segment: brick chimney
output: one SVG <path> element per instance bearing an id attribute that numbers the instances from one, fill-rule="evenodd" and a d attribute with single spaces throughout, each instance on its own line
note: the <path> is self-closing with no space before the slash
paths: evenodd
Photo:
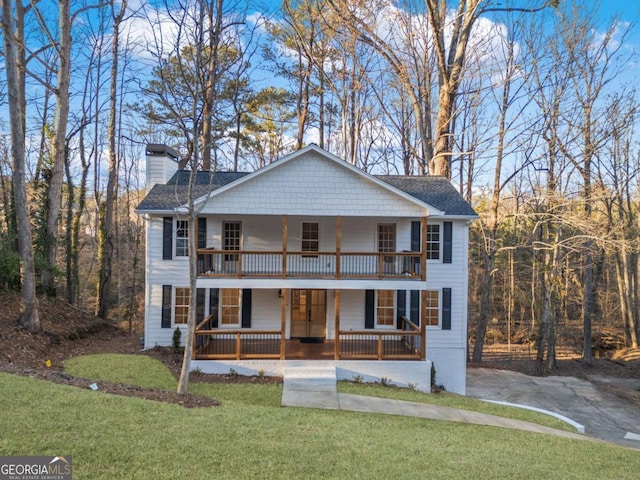
<path id="1" fill-rule="evenodd" d="M 171 177 L 175 174 L 178 169 L 178 153 L 172 148 L 163 144 L 147 144 L 146 149 L 146 187 L 149 191 L 155 184 L 166 184 Z"/>

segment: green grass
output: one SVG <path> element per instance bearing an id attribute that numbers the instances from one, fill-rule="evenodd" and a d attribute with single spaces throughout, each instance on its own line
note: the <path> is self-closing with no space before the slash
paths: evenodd
<path id="1" fill-rule="evenodd" d="M 455 394 L 444 392 L 437 394 L 427 394 L 409 389 L 389 387 L 378 384 L 359 383 L 340 381 L 338 385 L 338 391 L 343 393 L 388 398 L 439 405 L 495 415 L 539 424 L 554 428 L 571 432 L 577 432 L 574 427 L 552 416 L 529 410 L 495 404 Z"/>
<path id="2" fill-rule="evenodd" d="M 173 390 L 177 388 L 177 381 L 166 366 L 161 362 L 148 356 L 140 355 L 108 354 L 98 354 L 68 358 L 64 363 L 64 369 L 68 374 L 80 377 L 139 386 L 143 387 Z"/>
<path id="3" fill-rule="evenodd" d="M 0 373 L 0 455 L 73 455 L 74 479 L 167 479 L 336 478 L 459 479 L 494 478 L 637 479 L 640 453 L 613 446 L 513 430 L 395 416 L 279 407 L 281 389 L 277 386 L 193 384 L 190 391 L 214 396 L 223 402 L 221 407 L 194 409 L 134 398 L 122 397 Z M 147 384 L 170 385 L 161 364 L 148 363 L 143 357 L 100 356 L 79 358 L 66 364 L 70 374 L 121 381 L 114 372 L 126 363 L 132 370 L 123 374 L 137 383 L 150 372 Z M 411 395 L 415 393 L 394 389 L 396 394 Z"/>
<path id="4" fill-rule="evenodd" d="M 174 390 L 177 386 L 177 382 L 166 367 L 159 361 L 149 357 L 137 355 L 100 354 L 72 358 L 65 361 L 65 371 L 75 376 L 141 386 Z M 389 398 L 441 405 L 527 421 L 551 427 L 576 432 L 573 427 L 551 416 L 531 411 L 493 404 L 458 395 L 446 393 L 432 395 L 408 389 L 385 387 L 378 384 L 361 384 L 340 381 L 338 385 L 339 392 Z M 224 384 L 220 385 L 191 383 L 189 388 L 190 392 L 209 396 L 224 402 L 232 402 L 249 404 L 278 406 L 280 402 L 281 387 L 268 385 Z"/>

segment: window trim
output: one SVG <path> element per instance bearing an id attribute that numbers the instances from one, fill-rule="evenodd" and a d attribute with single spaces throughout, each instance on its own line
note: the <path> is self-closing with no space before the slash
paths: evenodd
<path id="1" fill-rule="evenodd" d="M 172 305 L 171 314 L 172 325 L 176 326 L 188 324 L 189 317 L 190 287 L 174 286 L 172 294 Z M 184 322 L 177 322 L 176 320 L 178 316 L 177 313 L 177 309 L 180 305 L 180 308 L 186 308 L 186 317 Z M 186 304 L 182 304 L 178 305 L 177 301 L 179 297 L 178 294 L 178 290 L 186 290 Z"/>
<path id="2" fill-rule="evenodd" d="M 378 222 L 375 227 L 376 251 L 378 253 L 393 253 L 397 252 L 398 244 L 398 231 L 397 224 L 393 222 Z M 383 251 L 379 249 L 381 248 L 380 241 L 380 226 L 390 227 L 388 226 L 393 227 L 393 250 Z"/>
<path id="3" fill-rule="evenodd" d="M 381 290 L 375 290 L 374 307 L 374 329 L 385 330 L 392 330 L 396 329 L 396 325 L 397 319 L 396 320 L 397 308 L 397 291 L 390 289 L 383 289 Z M 378 324 L 378 311 L 380 307 L 378 302 L 379 298 L 379 293 L 383 291 L 386 292 L 391 292 L 393 301 L 391 307 L 383 307 L 386 309 L 390 309 L 392 313 L 392 323 L 389 325 Z"/>
<path id="4" fill-rule="evenodd" d="M 243 296 L 243 288 L 219 288 L 218 311 L 218 328 L 224 329 L 225 328 L 232 329 L 236 329 L 241 328 L 242 324 Z M 237 322 L 232 324 L 233 323 L 224 323 L 223 308 L 225 308 L 224 300 L 225 296 L 224 294 L 226 290 L 238 290 L 237 305 L 238 311 Z"/>
<path id="5" fill-rule="evenodd" d="M 175 221 L 175 230 L 173 236 L 174 241 L 175 245 L 174 249 L 175 257 L 180 257 L 184 258 L 189 256 L 189 221 L 177 218 Z M 180 252 L 182 252 L 184 247 L 182 246 L 179 247 L 179 242 L 181 246 L 184 240 L 186 242 L 186 253 L 179 253 L 179 248 L 181 249 Z M 177 234 L 181 231 L 185 231 L 185 236 L 180 236 Z M 181 223 L 185 224 L 185 228 L 180 228 Z"/>
<path id="6" fill-rule="evenodd" d="M 300 250 L 303 254 L 303 257 L 317 257 L 317 255 L 320 250 L 320 222 L 314 221 L 302 221 L 300 225 Z M 314 239 L 305 239 L 305 225 L 315 225 L 317 237 Z M 304 248 L 305 242 L 316 242 L 316 250 L 310 249 L 308 250 Z"/>
<path id="7" fill-rule="evenodd" d="M 442 319 L 442 289 L 425 289 L 426 292 L 436 292 L 437 305 L 435 309 L 437 313 L 437 324 L 429 324 L 427 318 L 426 311 L 423 316 L 423 320 L 425 323 L 425 327 L 429 329 L 441 329 Z M 427 305 L 422 305 L 420 309 L 426 310 Z"/>
<path id="8" fill-rule="evenodd" d="M 437 223 L 427 223 L 427 232 L 426 234 L 427 238 L 425 238 L 424 245 L 426 256 L 427 262 L 436 263 L 442 263 L 443 259 L 443 225 L 441 221 Z M 429 227 L 438 227 L 438 258 L 429 258 L 429 250 L 427 247 L 429 243 L 428 241 L 429 235 Z M 430 242 L 434 244 L 436 242 Z"/>

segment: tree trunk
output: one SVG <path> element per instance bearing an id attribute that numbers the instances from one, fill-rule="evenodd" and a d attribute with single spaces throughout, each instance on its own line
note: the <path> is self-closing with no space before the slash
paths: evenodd
<path id="1" fill-rule="evenodd" d="M 111 280 L 114 245 L 114 212 L 117 195 L 118 173 L 118 155 L 116 139 L 117 135 L 117 92 L 119 52 L 119 31 L 127 6 L 127 0 L 123 0 L 118 14 L 113 16 L 112 59 L 110 86 L 110 103 L 108 132 L 109 150 L 109 169 L 104 213 L 100 207 L 100 225 L 98 251 L 99 264 L 98 269 L 98 280 L 96 306 L 96 316 L 106 318 L 111 304 Z"/>
<path id="2" fill-rule="evenodd" d="M 69 0 L 59 0 L 59 44 L 57 49 L 58 59 L 57 85 L 55 90 L 56 102 L 55 128 L 52 151 L 53 165 L 50 183 L 48 191 L 47 212 L 47 226 L 44 250 L 48 268 L 43 269 L 42 280 L 42 289 L 49 295 L 55 295 L 55 281 L 53 273 L 57 263 L 58 225 L 61 208 L 66 143 L 66 137 L 69 109 L 70 64 L 71 48 L 71 27 L 70 4 Z"/>
<path id="3" fill-rule="evenodd" d="M 32 239 L 27 196 L 25 185 L 25 110 L 24 93 L 25 89 L 24 76 L 20 74 L 19 64 L 24 65 L 24 57 L 19 58 L 19 53 L 25 51 L 19 49 L 18 45 L 23 44 L 24 10 L 19 2 L 15 6 L 16 16 L 14 20 L 12 2 L 8 0 L 0 0 L 0 7 L 2 11 L 2 25 L 6 79 L 6 85 L 9 102 L 9 115 L 11 138 L 11 152 L 13 159 L 13 189 L 17 222 L 18 246 L 21 263 L 21 291 L 23 303 L 19 323 L 22 327 L 30 331 L 36 331 L 40 329 L 39 309 L 36 294 L 36 283 Z M 14 21 L 17 28 L 14 32 Z"/>
<path id="4" fill-rule="evenodd" d="M 491 311 L 491 295 L 493 284 L 493 278 L 492 274 L 494 265 L 495 255 L 495 248 L 487 244 L 484 261 L 483 280 L 481 291 L 478 322 L 477 325 L 472 360 L 475 363 L 480 363 L 482 360 L 484 341 Z M 488 244 L 495 243 L 495 239 L 490 237 L 486 240 Z"/>

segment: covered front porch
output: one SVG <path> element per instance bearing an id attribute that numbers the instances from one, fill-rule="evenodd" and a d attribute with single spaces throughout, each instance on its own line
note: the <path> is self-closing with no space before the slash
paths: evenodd
<path id="1" fill-rule="evenodd" d="M 383 329 L 365 321 L 364 315 L 373 316 L 372 306 L 343 305 L 341 298 L 348 294 L 338 290 L 316 290 L 282 289 L 273 297 L 266 291 L 259 296 L 268 303 L 257 303 L 253 310 L 253 323 L 247 326 L 230 328 L 219 321 L 217 307 L 196 326 L 192 358 L 196 360 L 251 360 L 266 359 L 289 360 L 335 360 L 398 361 L 418 361 L 426 359 L 426 330 L 424 321 L 412 321 L 395 307 L 393 311 L 397 318 L 385 318 L 386 324 Z M 277 300 L 279 305 L 279 322 L 275 308 L 272 300 Z M 352 290 L 349 294 L 352 301 L 354 294 Z M 347 318 L 341 323 L 342 314 Z M 254 292 L 254 302 L 258 294 Z"/>

